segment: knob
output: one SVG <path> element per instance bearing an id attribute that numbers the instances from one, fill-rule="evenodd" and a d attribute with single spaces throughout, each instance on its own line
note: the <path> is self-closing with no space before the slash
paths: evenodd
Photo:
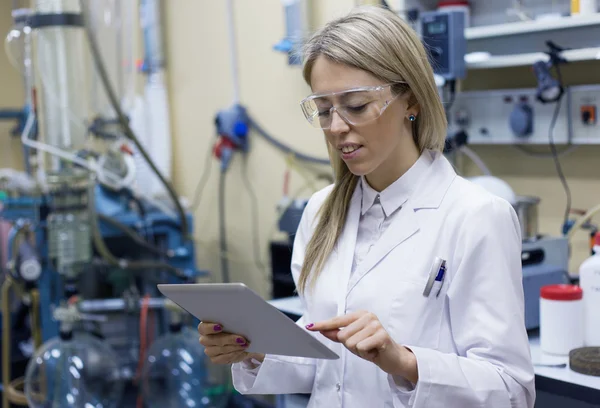
<path id="1" fill-rule="evenodd" d="M 515 106 L 509 117 L 510 128 L 517 137 L 523 138 L 529 136 L 533 133 L 533 108 L 527 103 L 522 102 L 515 105 Z"/>

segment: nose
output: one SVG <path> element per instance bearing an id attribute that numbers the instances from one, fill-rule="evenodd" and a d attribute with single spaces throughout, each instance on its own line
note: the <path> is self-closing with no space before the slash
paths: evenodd
<path id="1" fill-rule="evenodd" d="M 339 114 L 336 109 L 332 113 L 331 119 L 330 132 L 336 135 L 341 135 L 349 132 L 350 128 L 348 124 Z"/>

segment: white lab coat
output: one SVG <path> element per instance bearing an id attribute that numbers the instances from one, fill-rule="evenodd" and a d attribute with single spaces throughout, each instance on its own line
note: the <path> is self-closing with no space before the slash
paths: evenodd
<path id="1" fill-rule="evenodd" d="M 521 239 L 518 219 L 510 204 L 457 175 L 443 154 L 427 151 L 431 161 L 419 185 L 351 278 L 351 270 L 361 206 L 361 195 L 358 187 L 351 201 L 346 225 L 336 249 L 329 258 L 314 290 L 302 298 L 306 313 L 297 324 L 303 325 L 359 310 L 374 312 L 395 341 L 410 348 L 417 358 L 419 380 L 414 388 L 404 380 L 391 377 L 373 364 L 352 354 L 340 344 L 332 342 L 316 333 L 323 342 L 340 355 L 339 360 L 320 360 L 267 355 L 261 366 L 253 371 L 242 363 L 234 364 L 232 370 L 235 389 L 244 394 L 269 394 L 312 393 L 309 407 L 476 408 L 533 408 L 535 399 L 534 374 L 525 327 L 521 261 Z M 294 279 L 298 279 L 306 246 L 316 224 L 316 213 L 331 190 L 331 185 L 312 196 L 303 215 L 294 244 L 292 270 Z M 447 260 L 447 273 L 439 296 L 424 297 L 423 292 L 435 256 Z"/>

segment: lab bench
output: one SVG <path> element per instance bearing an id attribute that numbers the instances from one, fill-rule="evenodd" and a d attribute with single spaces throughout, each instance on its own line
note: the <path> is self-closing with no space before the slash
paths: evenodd
<path id="1" fill-rule="evenodd" d="M 532 359 L 534 366 L 537 397 L 535 408 L 600 408 L 600 377 L 589 376 L 572 371 L 568 365 L 568 357 L 554 356 L 543 353 L 540 346 L 539 335 L 536 331 L 529 333 L 529 340 Z M 298 319 L 304 312 L 299 297 L 287 297 L 273 300 L 269 302 L 274 306 L 294 320 Z M 307 400 L 301 396 L 279 396 L 278 401 L 278 407 L 284 408 L 298 408 L 305 407 L 302 402 Z M 566 364 L 566 367 L 554 367 L 542 366 L 539 364 L 548 365 L 557 365 Z"/>

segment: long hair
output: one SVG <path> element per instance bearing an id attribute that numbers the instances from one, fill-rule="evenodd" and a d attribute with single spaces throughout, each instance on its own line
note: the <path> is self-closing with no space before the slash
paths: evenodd
<path id="1" fill-rule="evenodd" d="M 393 86 L 392 91 L 396 93 L 411 90 L 409 104 L 418 103 L 420 112 L 413 124 L 413 136 L 420 152 L 427 149 L 441 151 L 444 145 L 447 125 L 445 112 L 435 84 L 433 72 L 426 51 L 414 30 L 393 12 L 377 6 L 357 7 L 345 16 L 330 22 L 310 38 L 305 45 L 303 75 L 309 86 L 313 66 L 318 56 L 323 56 L 335 62 L 366 71 L 385 83 L 406 82 L 406 86 Z M 315 282 L 343 231 L 350 202 L 359 179 L 348 168 L 339 155 L 328 145 L 329 154 L 335 175 L 335 186 L 318 212 L 319 221 L 307 246 L 297 290 L 302 293 Z"/>

